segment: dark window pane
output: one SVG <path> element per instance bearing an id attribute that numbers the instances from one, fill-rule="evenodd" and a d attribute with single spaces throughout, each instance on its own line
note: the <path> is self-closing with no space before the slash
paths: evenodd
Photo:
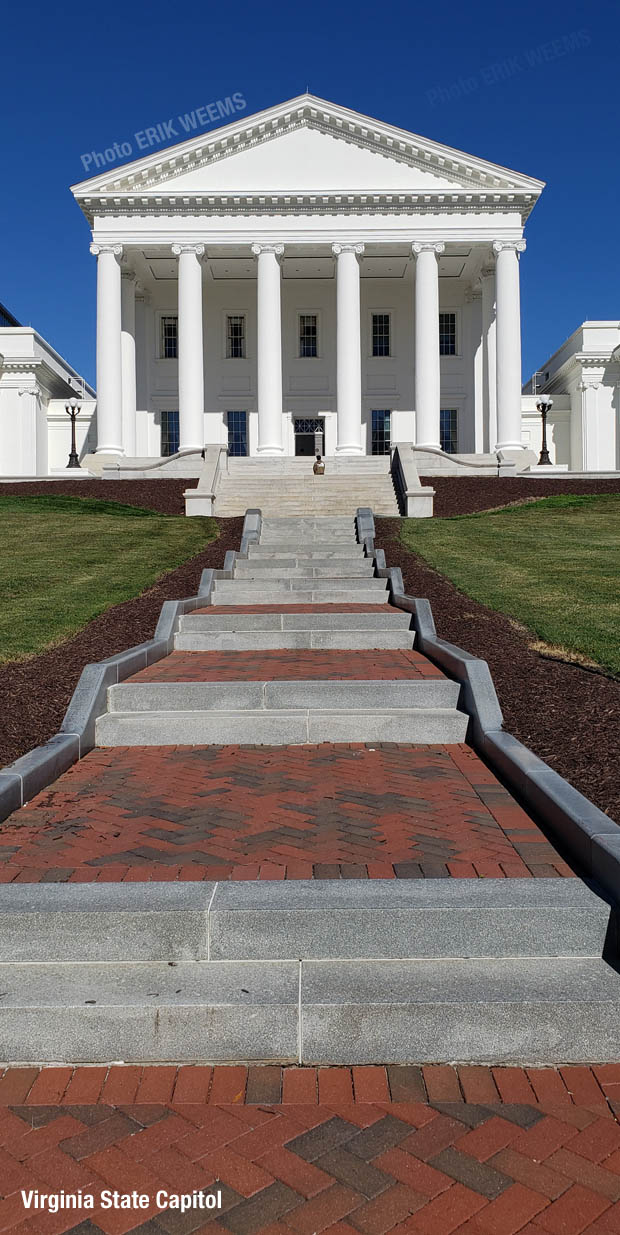
<path id="1" fill-rule="evenodd" d="M 161 318 L 160 358 L 172 359 L 176 359 L 178 355 L 178 320 L 177 316 L 168 315 Z"/>
<path id="2" fill-rule="evenodd" d="M 372 410 L 371 438 L 371 454 L 376 455 L 389 454 L 391 445 L 391 414 L 390 410 Z"/>
<path id="3" fill-rule="evenodd" d="M 179 451 L 179 414 L 178 410 L 168 410 L 161 413 L 161 454 L 165 457 L 175 454 Z"/>
<path id="4" fill-rule="evenodd" d="M 386 313 L 372 314 L 372 356 L 390 356 L 390 315 Z"/>
<path id="5" fill-rule="evenodd" d="M 456 314 L 453 312 L 439 312 L 439 333 L 440 355 L 456 355 Z"/>
<path id="6" fill-rule="evenodd" d="M 458 449 L 458 414 L 456 409 L 441 409 L 440 414 L 440 443 L 441 449 L 447 453 L 457 453 Z"/>
<path id="7" fill-rule="evenodd" d="M 299 348 L 299 353 L 300 357 L 316 357 L 318 353 L 317 315 L 307 315 L 301 314 L 299 320 L 299 329 L 300 333 Z"/>
<path id="8" fill-rule="evenodd" d="M 229 315 L 227 318 L 227 347 L 226 352 L 227 358 L 245 358 L 246 353 L 245 346 L 245 317 L 242 315 Z"/>
<path id="9" fill-rule="evenodd" d="M 248 452 L 247 423 L 247 415 L 246 411 L 229 411 L 227 415 L 228 437 L 228 446 L 229 454 L 233 456 L 247 456 Z"/>

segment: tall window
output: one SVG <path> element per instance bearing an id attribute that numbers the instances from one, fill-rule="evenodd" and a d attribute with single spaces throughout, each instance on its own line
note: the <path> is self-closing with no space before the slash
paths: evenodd
<path id="1" fill-rule="evenodd" d="M 176 315 L 165 315 L 161 317 L 160 336 L 160 358 L 165 359 L 176 359 L 178 356 L 178 319 Z"/>
<path id="2" fill-rule="evenodd" d="M 247 456 L 248 452 L 247 419 L 247 412 L 234 410 L 227 413 L 228 440 L 228 448 L 230 456 Z"/>
<path id="3" fill-rule="evenodd" d="M 382 455 L 390 453 L 391 441 L 391 414 L 390 410 L 372 410 L 371 439 L 371 453 L 374 455 Z"/>
<path id="4" fill-rule="evenodd" d="M 227 315 L 227 333 L 226 354 L 227 358 L 245 358 L 246 354 L 245 325 L 245 315 Z"/>
<path id="5" fill-rule="evenodd" d="M 168 410 L 161 413 L 161 455 L 165 457 L 175 454 L 179 451 L 179 414 L 178 410 Z"/>
<path id="6" fill-rule="evenodd" d="M 390 355 L 390 315 L 387 313 L 373 313 L 372 318 L 372 356 L 383 357 Z"/>
<path id="7" fill-rule="evenodd" d="M 318 353 L 318 342 L 317 315 L 313 314 L 301 314 L 299 318 L 299 357 L 317 357 Z"/>
<path id="8" fill-rule="evenodd" d="M 456 312 L 439 312 L 439 333 L 440 355 L 455 355 L 457 351 L 456 328 Z"/>
<path id="9" fill-rule="evenodd" d="M 457 453 L 458 447 L 458 416 L 457 409 L 441 409 L 440 414 L 440 445 L 442 450 L 447 453 Z"/>

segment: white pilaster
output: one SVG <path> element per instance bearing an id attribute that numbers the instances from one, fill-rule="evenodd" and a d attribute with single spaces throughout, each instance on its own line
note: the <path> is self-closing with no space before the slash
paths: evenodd
<path id="1" fill-rule="evenodd" d="M 412 251 L 416 259 L 415 286 L 415 363 L 414 395 L 416 418 L 416 445 L 440 449 L 440 382 L 438 258 L 445 248 L 443 243 L 414 242 Z"/>
<path id="2" fill-rule="evenodd" d="M 125 455 L 133 458 L 136 454 L 136 345 L 135 338 L 136 328 L 135 273 L 130 270 L 122 270 L 121 279 L 121 356 L 122 378 L 122 422 L 123 444 Z"/>
<path id="3" fill-rule="evenodd" d="M 497 383 L 497 449 L 507 449 L 522 448 L 521 431 L 521 345 L 519 271 L 519 254 L 525 250 L 525 240 L 513 242 L 494 242 L 493 247 L 496 254 L 496 357 Z"/>
<path id="4" fill-rule="evenodd" d="M 285 250 L 283 244 L 266 244 L 258 243 L 251 246 L 252 252 L 257 258 L 257 379 L 258 435 L 257 453 L 265 456 L 282 454 L 282 351 L 280 258 Z"/>
<path id="5" fill-rule="evenodd" d="M 201 258 L 204 253 L 204 244 L 172 244 L 172 252 L 178 258 L 178 365 L 180 450 L 201 450 L 204 445 L 204 372 L 203 349 L 202 276 Z"/>
<path id="6" fill-rule="evenodd" d="M 362 454 L 361 429 L 362 413 L 360 283 L 359 257 L 364 253 L 364 244 L 332 244 L 332 251 L 336 257 L 337 341 L 337 436 L 336 454 L 357 455 Z"/>
<path id="7" fill-rule="evenodd" d="M 122 373 L 121 350 L 121 271 L 119 262 L 122 252 L 122 245 L 102 245 L 92 244 L 90 252 L 97 257 L 97 361 L 97 442 L 96 453 L 123 454 L 122 432 Z"/>
<path id="8" fill-rule="evenodd" d="M 494 450 L 497 439 L 497 397 L 496 352 L 495 289 L 495 266 L 484 266 L 481 272 L 482 304 L 483 372 L 483 387 L 484 451 L 489 452 Z"/>

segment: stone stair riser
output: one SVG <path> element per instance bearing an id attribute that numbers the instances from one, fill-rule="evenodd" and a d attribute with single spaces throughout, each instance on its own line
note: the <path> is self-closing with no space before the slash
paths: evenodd
<path id="1" fill-rule="evenodd" d="M 96 745 L 103 746 L 220 745 L 224 744 L 289 745 L 329 742 L 395 742 L 417 744 L 451 744 L 465 742 L 468 718 L 454 709 L 420 708 L 408 710 L 370 711 L 305 710 L 278 711 L 204 712 L 106 713 L 96 721 Z"/>
<path id="2" fill-rule="evenodd" d="M 394 630 L 308 630 L 262 631 L 252 632 L 241 629 L 237 632 L 230 630 L 210 633 L 188 631 L 177 635 L 175 639 L 175 651 L 239 651 L 295 649 L 352 650 L 411 649 L 414 645 L 414 632 Z"/>
<path id="3" fill-rule="evenodd" d="M 108 708 L 111 713 L 234 711 L 249 709 L 271 711 L 305 709 L 337 710 L 372 708 L 377 710 L 427 708 L 455 708 L 459 701 L 460 685 L 447 679 L 423 679 L 350 681 L 342 680 L 243 681 L 140 683 L 122 684 L 108 688 Z"/>
<path id="4" fill-rule="evenodd" d="M 223 614 L 196 613 L 182 616 L 180 620 L 180 632 L 211 631 L 256 631 L 357 630 L 410 630 L 411 616 L 404 611 L 394 609 L 390 611 L 366 612 L 282 612 Z"/>

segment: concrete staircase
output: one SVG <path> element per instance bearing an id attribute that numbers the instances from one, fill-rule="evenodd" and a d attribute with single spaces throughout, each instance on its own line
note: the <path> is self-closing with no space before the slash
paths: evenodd
<path id="1" fill-rule="evenodd" d="M 228 472 L 221 475 L 215 499 L 214 512 L 216 516 L 239 516 L 248 508 L 260 508 L 266 516 L 349 515 L 352 519 L 358 506 L 370 506 L 376 514 L 398 516 L 399 510 L 389 468 L 389 456 L 370 456 L 350 459 L 325 459 L 326 469 L 324 476 L 315 476 L 312 471 L 313 458 L 258 459 L 252 458 L 229 458 Z"/>
<path id="2" fill-rule="evenodd" d="M 363 742 L 458 743 L 465 740 L 468 719 L 458 708 L 459 686 L 445 678 L 428 681 L 265 681 L 258 679 L 251 682 L 124 683 L 108 689 L 108 712 L 97 720 L 96 737 L 99 746 L 115 746 L 243 743 L 289 745 L 326 742 Z M 236 559 L 232 579 L 217 578 L 212 599 L 215 606 L 361 603 L 384 606 L 388 599 L 386 580 L 374 577 L 374 564 L 356 541 L 353 521 L 343 518 L 290 520 L 282 518 L 263 520 L 260 541 L 248 559 Z M 184 617 L 174 647 L 186 651 L 251 648 L 373 646 L 377 635 L 380 646 L 413 646 L 408 615 L 390 611 L 373 614 L 279 612 L 234 615 L 205 613 Z"/>
<path id="3" fill-rule="evenodd" d="M 578 878 L 422 879 L 320 880 L 0 885 L 0 1058 L 10 1062 L 243 1062 L 337 1064 L 432 1062 L 527 1063 L 617 1062 L 620 1011 L 620 975 L 604 957 L 617 953 L 617 922 L 606 901 Z M 462 742 L 468 719 L 458 711 L 458 685 L 447 679 L 260 681 L 250 681 L 128 681 L 109 688 L 108 712 L 97 721 L 97 741 L 103 746 L 181 743 Z M 356 540 L 350 518 L 268 518 L 247 559 L 237 559 L 232 580 L 218 577 L 213 601 L 240 611 L 193 613 L 183 617 L 175 648 L 181 651 L 255 650 L 286 648 L 412 648 L 409 614 L 382 606 L 388 594 Z M 305 613 L 280 607 L 303 600 L 310 603 Z M 364 598 L 365 611 L 338 608 Z M 241 605 L 256 602 L 260 609 L 243 613 Z M 203 817 L 210 816 L 207 784 Z M 420 804 L 429 801 L 420 780 Z"/>
<path id="4" fill-rule="evenodd" d="M 106 1062 L 110 1061 L 367 1063 L 446 1061 L 544 1063 L 617 1060 L 620 976 L 600 958 L 609 924 L 609 907 L 577 879 L 456 880 L 320 881 L 161 884 L 7 885 L 0 886 L 0 1053 L 4 1061 Z"/>

